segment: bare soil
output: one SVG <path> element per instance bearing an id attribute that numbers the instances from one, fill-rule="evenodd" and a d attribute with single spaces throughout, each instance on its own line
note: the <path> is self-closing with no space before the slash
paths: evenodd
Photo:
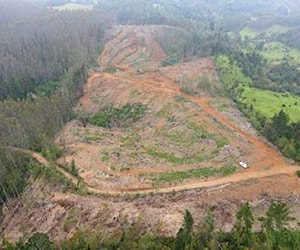
<path id="1" fill-rule="evenodd" d="M 295 173 L 299 167 L 284 158 L 278 150 L 257 134 L 230 100 L 210 95 L 204 89 L 202 95 L 197 97 L 183 93 L 177 83 L 179 79 L 208 78 L 219 84 L 218 75 L 212 60 L 205 58 L 163 68 L 160 63 L 167 56 L 156 41 L 153 34 L 163 30 L 164 26 L 123 26 L 106 45 L 99 59 L 100 72 L 91 73 L 84 89 L 84 94 L 75 110 L 79 113 L 91 116 L 106 106 L 121 107 L 128 103 L 141 103 L 147 106 L 147 114 L 130 128 L 102 128 L 74 121 L 67 124 L 56 141 L 65 149 L 64 155 L 57 161 L 57 165 L 68 165 L 74 160 L 85 187 L 92 195 L 86 197 L 75 194 L 61 192 L 61 188 L 52 186 L 41 179 L 34 182 L 20 200 L 12 199 L 6 205 L 9 211 L 4 218 L 0 236 L 14 241 L 21 236 L 27 237 L 37 230 L 47 233 L 54 239 L 60 239 L 71 236 L 76 229 L 93 228 L 108 234 L 116 230 L 132 225 L 166 235 L 174 235 L 181 225 L 185 209 L 189 209 L 195 218 L 196 224 L 200 222 L 207 207 L 211 207 L 216 217 L 217 227 L 230 230 L 234 221 L 234 214 L 238 205 L 248 200 L 257 215 L 263 213 L 272 198 L 283 200 L 289 204 L 295 217 L 299 218 L 300 185 Z M 205 167 L 219 168 L 233 165 L 238 166 L 239 160 L 249 163 L 250 169 L 238 168 L 236 172 L 228 176 L 220 176 L 198 179 L 191 178 L 180 182 L 161 183 L 157 186 L 152 177 L 166 172 L 183 171 Z M 48 161 L 36 152 L 26 151 L 43 165 L 49 165 Z M 78 178 L 73 176 L 61 167 L 57 166 L 58 170 L 77 185 Z M 108 67 L 116 68 L 116 72 L 111 74 L 105 72 Z M 174 159 L 188 159 L 177 163 L 169 159 L 171 154 Z M 149 149 L 159 152 L 156 156 L 149 154 Z M 198 156 L 203 156 L 203 161 L 193 161 Z M 220 138 L 224 139 L 225 143 L 218 147 Z M 169 157 L 158 157 L 163 153 Z M 198 133 L 205 135 L 199 139 Z"/>

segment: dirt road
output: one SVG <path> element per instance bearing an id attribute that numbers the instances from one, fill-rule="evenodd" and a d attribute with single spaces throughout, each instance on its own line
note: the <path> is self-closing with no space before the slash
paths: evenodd
<path id="1" fill-rule="evenodd" d="M 216 121 L 232 134 L 234 134 L 247 144 L 251 144 L 251 157 L 249 157 L 250 168 L 226 177 L 222 177 L 217 179 L 199 180 L 191 180 L 187 183 L 177 185 L 172 187 L 152 188 L 140 186 L 140 187 L 115 188 L 111 189 L 97 188 L 83 178 L 83 182 L 88 190 L 93 193 L 104 194 L 118 195 L 126 193 L 136 194 L 141 193 L 164 193 L 206 187 L 210 187 L 239 182 L 255 178 L 261 178 L 285 174 L 286 175 L 291 175 L 295 174 L 299 167 L 289 163 L 280 153 L 277 149 L 273 147 L 261 138 L 249 132 L 242 129 L 226 116 L 210 105 L 213 99 L 212 97 L 195 97 L 184 93 L 180 91 L 180 87 L 174 82 L 176 72 L 182 73 L 183 70 L 191 68 L 188 64 L 180 65 L 170 68 L 172 74 L 163 70 L 159 70 L 160 60 L 166 56 L 166 55 L 152 36 L 152 27 L 145 27 L 125 26 L 122 31 L 118 33 L 116 37 L 108 42 L 98 60 L 100 67 L 103 71 L 106 67 L 114 67 L 118 70 L 117 74 L 101 73 L 97 72 L 91 73 L 85 87 L 85 91 L 84 95 L 80 100 L 80 104 L 87 113 L 91 112 L 98 108 L 96 103 L 92 101 L 96 81 L 109 80 L 108 83 L 112 84 L 116 82 L 124 82 L 132 84 L 144 91 L 152 90 L 158 95 L 164 96 L 169 95 L 178 95 L 183 96 L 192 103 L 198 105 L 205 114 Z M 99 169 L 115 177 L 137 177 L 141 174 L 160 173 L 177 170 L 177 168 L 165 166 L 159 168 L 145 167 L 138 169 L 133 169 L 122 171 L 113 170 L 99 166 Z M 35 152 L 27 150 L 15 148 L 6 148 L 12 150 L 17 150 L 29 154 L 40 163 L 48 167 L 49 163 L 42 155 Z M 140 57 L 143 57 L 143 63 L 147 62 L 144 66 L 152 68 L 146 75 L 141 75 L 134 65 L 141 62 Z M 79 179 L 68 172 L 60 166 L 56 166 L 59 171 L 76 185 Z M 192 164 L 178 166 L 178 171 L 190 169 L 197 167 Z M 207 59 L 204 63 L 204 66 L 213 67 L 211 62 Z M 118 94 L 114 91 L 112 97 L 118 99 Z M 193 69 L 192 73 L 193 77 L 198 70 Z M 110 84 L 110 88 L 115 88 Z"/>
<path id="2" fill-rule="evenodd" d="M 161 193 L 166 193 L 182 191 L 186 190 L 202 188 L 207 188 L 245 181 L 252 179 L 255 179 L 268 177 L 285 174 L 286 175 L 295 175 L 296 171 L 300 169 L 298 165 L 293 167 L 287 167 L 275 168 L 271 170 L 267 171 L 254 171 L 250 169 L 244 172 L 221 178 L 203 181 L 204 180 L 196 180 L 193 182 L 187 184 L 177 185 L 178 186 L 160 188 L 144 189 L 137 190 L 133 189 L 121 190 L 116 191 L 106 190 L 97 189 L 90 186 L 85 182 L 83 182 L 86 189 L 90 192 L 97 194 L 123 195 L 126 194 L 138 194 Z M 30 155 L 41 164 L 47 167 L 51 166 L 50 165 L 49 161 L 40 154 L 36 152 L 20 148 L 10 147 L 0 147 L 7 150 L 16 151 L 22 152 Z M 75 185 L 77 185 L 79 181 L 79 178 L 74 176 L 61 167 L 56 164 L 56 169 L 61 173 Z"/>

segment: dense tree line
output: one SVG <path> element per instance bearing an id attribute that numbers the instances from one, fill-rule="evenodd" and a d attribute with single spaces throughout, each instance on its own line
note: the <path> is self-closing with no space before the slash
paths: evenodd
<path id="1" fill-rule="evenodd" d="M 29 172 L 27 168 L 30 161 L 29 157 L 17 152 L 10 152 L 4 149 L 0 149 L 0 167 L 1 165 L 0 172 L 0 208 L 7 198 L 19 196 L 23 189 L 26 185 L 26 180 L 29 175 Z"/>
<path id="2" fill-rule="evenodd" d="M 207 5 L 195 6 L 191 6 L 184 1 L 162 0 L 150 0 L 146 1 L 142 0 L 103 0 L 98 3 L 97 8 L 103 11 L 111 13 L 117 23 L 126 24 L 135 24 L 139 25 L 144 24 L 163 24 L 182 27 L 188 22 L 192 22 L 196 21 L 205 22 L 205 20 L 208 20 L 209 16 L 206 15 L 208 10 Z"/>
<path id="3" fill-rule="evenodd" d="M 83 12 L 71 12 L 61 13 L 44 10 L 40 12 L 32 11 L 30 16 L 24 15 L 18 16 L 8 23 L 4 21 L 0 23 L 0 100 L 0 146 L 7 149 L 0 152 L 0 206 L 5 199 L 19 194 L 27 183 L 27 178 L 30 174 L 28 158 L 24 153 L 16 153 L 10 152 L 9 148 L 14 147 L 38 151 L 49 157 L 55 157 L 58 151 L 52 142 L 55 136 L 67 121 L 73 117 L 73 107 L 82 93 L 82 86 L 86 79 L 89 65 L 94 65 L 104 43 L 104 32 L 109 26 L 108 18 L 98 12 L 87 13 Z M 16 5 L 11 8 L 16 8 L 24 5 Z M 0 12 L 5 11 L 1 8 Z M 12 12 L 13 15 L 18 12 Z"/>
<path id="4" fill-rule="evenodd" d="M 20 241 L 14 244 L 8 242 L 4 240 L 4 249 L 25 249 L 72 249 L 76 250 L 95 249 L 168 249 L 180 250 L 187 249 L 193 250 L 208 249 L 230 249 L 234 250 L 239 249 L 289 249 L 294 250 L 298 249 L 300 242 L 300 231 L 293 230 L 288 228 L 288 223 L 295 219 L 290 216 L 288 207 L 284 203 L 272 201 L 264 217 L 258 218 L 261 223 L 260 230 L 255 232 L 253 230 L 253 226 L 255 222 L 255 218 L 248 203 L 242 204 L 236 214 L 236 219 L 233 227 L 231 231 L 227 232 L 215 229 L 214 222 L 215 218 L 210 211 L 207 212 L 201 224 L 196 226 L 192 215 L 189 211 L 185 212 L 183 225 L 174 237 L 159 236 L 151 232 L 146 232 L 137 226 L 129 228 L 108 237 L 100 232 L 80 231 L 76 232 L 70 239 L 59 243 L 53 243 L 46 234 L 38 233 L 34 235 L 26 242 Z"/>
<path id="5" fill-rule="evenodd" d="M 270 141 L 279 147 L 282 152 L 287 156 L 296 160 L 296 161 L 300 161 L 300 122 L 294 123 L 290 123 L 289 118 L 284 111 L 280 111 L 279 113 L 274 115 L 271 121 L 265 123 L 263 128 L 263 132 Z"/>
<path id="6" fill-rule="evenodd" d="M 46 10 L 42 8 L 31 4 L 25 0 L 0 0 L 0 25 L 9 23 L 13 22 L 14 23 L 22 21 L 26 19 L 31 19 L 32 17 L 41 16 L 45 14 Z M 1 38 L 2 40 L 2 35 Z"/>
<path id="7" fill-rule="evenodd" d="M 29 20 L 18 23 L 9 24 L 0 26 L 1 39 L 0 42 L 0 99 L 13 98 L 23 98 L 37 87 L 44 84 L 49 80 L 58 81 L 70 68 L 77 69 L 88 63 L 95 62 L 95 55 L 98 55 L 101 44 L 104 31 L 107 25 L 105 20 L 96 13 L 72 12 L 62 13 L 50 12 L 45 16 L 39 17 L 35 20 Z"/>
<path id="8" fill-rule="evenodd" d="M 157 33 L 156 36 L 158 41 L 164 50 L 172 57 L 176 59 L 175 62 L 181 61 L 195 57 L 205 57 L 212 56 L 220 54 L 230 54 L 234 47 L 235 41 L 232 39 L 224 32 L 215 31 L 213 23 L 204 22 L 199 24 L 193 24 L 187 23 L 185 29 L 177 28 L 169 28 L 167 32 L 161 33 Z"/>
<path id="9" fill-rule="evenodd" d="M 238 66 L 241 68 L 244 75 L 252 79 L 252 86 L 257 88 L 264 89 L 268 89 L 274 91 L 281 92 L 288 91 L 299 96 L 300 92 L 300 72 L 297 66 L 292 65 L 291 66 L 287 59 L 276 65 L 268 65 L 267 61 L 259 54 L 254 51 L 248 53 L 237 51 L 232 51 L 230 55 L 232 62 L 237 62 Z"/>

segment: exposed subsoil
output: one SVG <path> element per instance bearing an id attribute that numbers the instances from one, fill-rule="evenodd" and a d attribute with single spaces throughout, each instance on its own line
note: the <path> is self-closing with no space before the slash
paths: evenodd
<path id="1" fill-rule="evenodd" d="M 218 81 L 217 72 L 211 59 L 206 58 L 162 68 L 160 61 L 167 57 L 153 36 L 157 29 L 162 30 L 162 26 L 124 26 L 106 45 L 103 52 L 99 58 L 100 72 L 91 73 L 84 89 L 84 95 L 80 100 L 76 110 L 85 114 L 93 114 L 103 107 L 109 105 L 120 107 L 128 103 L 140 102 L 148 107 L 146 116 L 130 129 L 117 128 L 105 129 L 89 125 L 85 126 L 80 121 L 73 121 L 66 125 L 56 142 L 65 148 L 64 156 L 57 162 L 57 169 L 74 183 L 78 184 L 78 178 L 73 176 L 60 166 L 69 164 L 74 159 L 84 186 L 92 195 L 86 196 L 61 192 L 61 187 L 54 187 L 41 179 L 36 181 L 25 191 L 22 198 L 9 200 L 6 205 L 8 211 L 4 217 L 0 234 L 1 238 L 16 240 L 20 237 L 27 237 L 38 231 L 48 233 L 52 239 L 63 239 L 72 235 L 75 230 L 91 228 L 108 235 L 112 232 L 132 225 L 142 229 L 168 235 L 174 235 L 181 225 L 185 209 L 189 209 L 195 218 L 196 224 L 200 222 L 207 208 L 211 208 L 216 218 L 216 227 L 231 230 L 236 209 L 242 202 L 249 201 L 256 215 L 261 216 L 272 199 L 282 200 L 288 204 L 294 216 L 299 219 L 300 185 L 295 173 L 300 168 L 284 158 L 280 152 L 252 129 L 248 129 L 241 114 L 232 106 L 225 112 L 219 111 L 214 104 L 222 99 L 213 97 L 204 91 L 199 97 L 191 96 L 182 92 L 176 81 L 182 78 L 192 79 L 202 77 L 208 77 Z M 179 156 L 204 154 L 208 155 L 216 151 L 216 143 L 211 139 L 202 140 L 193 144 L 171 144 L 164 135 L 169 132 L 192 133 L 185 125 L 191 121 L 217 137 L 227 138 L 227 143 L 214 157 L 205 159 L 201 162 L 185 164 L 172 164 L 164 160 L 152 158 L 147 154 L 147 146 L 169 151 Z M 182 171 L 204 167 L 221 167 L 232 164 L 238 165 L 239 159 L 246 162 L 251 166 L 247 169 L 239 168 L 236 172 L 228 176 L 217 176 L 213 178 L 195 179 L 191 178 L 179 183 L 170 183 L 154 186 L 152 181 L 146 176 L 175 171 Z M 44 166 L 50 166 L 48 161 L 37 152 L 25 151 Z M 115 74 L 104 73 L 109 66 L 117 69 Z M 103 159 L 103 152 L 108 152 L 109 162 Z M 179 98 L 184 98 L 184 102 L 174 102 Z M 242 118 L 234 121 L 232 117 Z"/>

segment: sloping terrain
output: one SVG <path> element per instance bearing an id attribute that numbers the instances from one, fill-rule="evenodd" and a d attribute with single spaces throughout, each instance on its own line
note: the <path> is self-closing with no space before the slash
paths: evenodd
<path id="1" fill-rule="evenodd" d="M 201 219 L 207 206 L 211 206 L 216 218 L 217 227 L 227 230 L 231 228 L 235 209 L 242 201 L 249 200 L 257 215 L 264 209 L 273 197 L 285 200 L 291 208 L 295 216 L 299 217 L 298 210 L 300 187 L 295 173 L 298 167 L 288 161 L 271 145 L 255 133 L 244 117 L 229 100 L 220 97 L 205 88 L 201 89 L 201 79 L 208 79 L 210 83 L 216 86 L 220 85 L 217 72 L 211 59 L 206 58 L 162 68 L 161 61 L 167 57 L 153 37 L 154 32 L 163 30 L 162 26 L 124 26 L 117 33 L 116 37 L 108 42 L 102 54 L 99 58 L 100 71 L 91 74 L 85 86 L 84 94 L 76 108 L 80 118 L 67 124 L 55 142 L 64 148 L 64 154 L 57 162 L 59 171 L 77 185 L 78 178 L 66 171 L 73 163 L 81 179 L 80 183 L 89 191 L 89 196 L 67 193 L 40 180 L 35 181 L 25 192 L 21 200 L 12 200 L 7 203 L 7 211 L 4 218 L 1 236 L 13 240 L 23 236 L 27 237 L 37 231 L 48 233 L 53 240 L 70 237 L 75 230 L 90 228 L 109 234 L 115 230 L 133 225 L 167 235 L 174 235 L 181 224 L 184 211 L 188 208 L 194 215 L 196 223 Z M 44 158 L 34 152 L 26 151 L 42 164 L 51 166 Z M 191 86 L 198 89 L 191 95 L 182 90 Z M 246 161 L 250 167 L 246 170 L 238 166 L 239 161 Z M 95 126 L 95 121 L 104 125 Z M 115 111 L 119 116 L 112 116 Z M 177 193 L 172 191 L 185 191 Z"/>
<path id="2" fill-rule="evenodd" d="M 119 191 L 131 191 L 159 189 L 164 186 L 171 186 L 174 190 L 192 187 L 201 187 L 197 179 L 218 178 L 232 174 L 232 177 L 224 178 L 224 183 L 251 178 L 255 176 L 260 177 L 274 175 L 282 173 L 292 173 L 296 170 L 285 160 L 277 150 L 256 135 L 255 132 L 241 126 L 241 115 L 235 110 L 237 122 L 233 120 L 224 113 L 220 112 L 210 104 L 214 99 L 204 89 L 198 97 L 183 93 L 181 85 L 191 86 L 200 79 L 209 79 L 212 84 L 219 84 L 216 70 L 212 61 L 208 58 L 161 68 L 160 63 L 166 56 L 154 39 L 155 26 L 125 26 L 114 39 L 108 42 L 99 60 L 102 72 L 92 74 L 85 87 L 85 94 L 80 101 L 77 111 L 91 116 L 108 106 L 121 108 L 128 104 L 141 103 L 146 109 L 146 114 L 138 121 L 127 127 L 114 126 L 110 128 L 103 128 L 89 124 L 85 125 L 79 122 L 72 122 L 65 127 L 63 135 L 64 146 L 67 150 L 66 154 L 59 161 L 60 165 L 70 164 L 74 160 L 80 175 L 90 187 L 108 192 Z M 240 160 L 249 163 L 250 169 L 244 170 L 237 165 Z M 107 74 L 109 68 L 115 69 Z M 216 182 L 222 185 L 222 180 Z"/>

